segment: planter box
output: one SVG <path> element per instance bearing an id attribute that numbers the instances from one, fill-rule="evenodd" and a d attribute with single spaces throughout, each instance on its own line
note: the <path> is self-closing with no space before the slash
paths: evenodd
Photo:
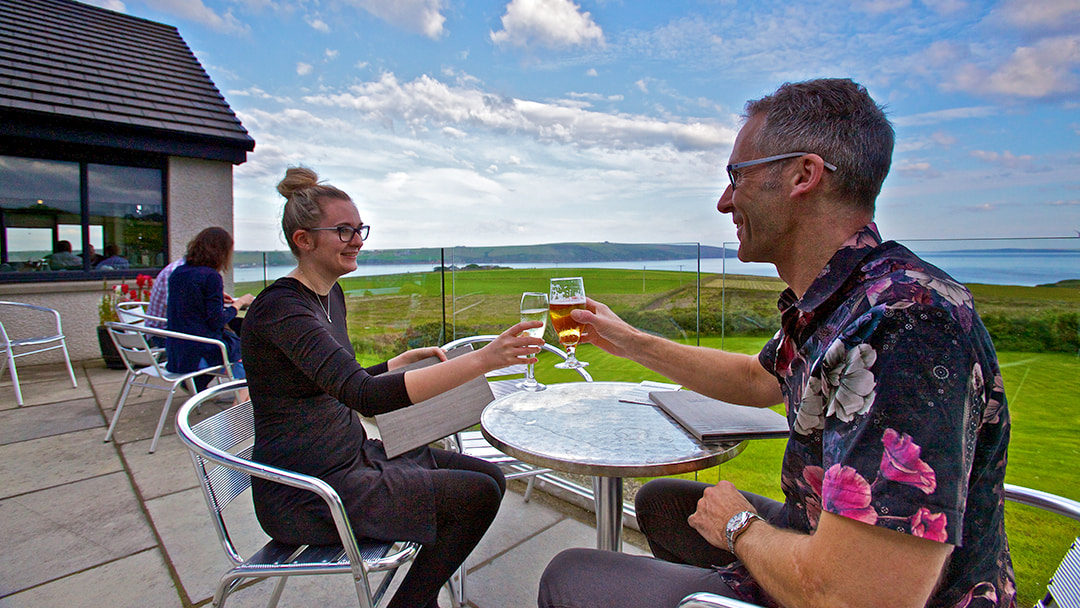
<path id="1" fill-rule="evenodd" d="M 119 370 L 127 369 L 110 336 L 107 328 L 99 325 L 96 328 L 101 355 L 108 369 Z"/>

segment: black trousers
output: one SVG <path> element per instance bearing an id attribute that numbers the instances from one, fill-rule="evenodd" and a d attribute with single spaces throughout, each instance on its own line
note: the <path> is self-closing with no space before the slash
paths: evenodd
<path id="1" fill-rule="evenodd" d="M 680 479 L 656 479 L 640 489 L 634 502 L 640 530 L 646 535 L 654 558 L 586 549 L 571 549 L 558 554 L 548 565 L 541 579 L 538 600 L 539 608 L 674 608 L 681 599 L 694 592 L 708 592 L 727 597 L 736 597 L 730 588 L 721 580 L 714 567 L 726 565 L 735 560 L 735 555 L 709 544 L 686 520 L 697 508 L 697 503 L 708 484 Z M 771 499 L 743 492 L 762 518 L 776 525 L 783 526 L 783 504 Z"/>
<path id="2" fill-rule="evenodd" d="M 422 547 L 387 608 L 436 608 L 439 590 L 471 553 L 495 518 L 505 491 L 505 479 L 500 469 L 495 465 L 450 451 L 431 449 L 438 467 L 435 471 L 436 541 Z"/>

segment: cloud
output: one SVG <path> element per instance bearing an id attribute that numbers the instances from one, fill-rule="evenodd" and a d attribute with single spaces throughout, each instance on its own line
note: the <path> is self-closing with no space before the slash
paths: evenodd
<path id="1" fill-rule="evenodd" d="M 926 161 L 904 161 L 893 167 L 893 172 L 897 173 L 906 177 L 917 179 L 931 179 L 940 177 L 942 173 L 934 168 L 932 164 Z"/>
<path id="2" fill-rule="evenodd" d="M 328 61 L 336 59 L 340 53 L 338 50 L 332 49 L 325 49 L 325 56 Z"/>
<path id="3" fill-rule="evenodd" d="M 331 29 L 327 23 L 320 19 L 312 17 L 305 17 L 305 21 L 306 21 L 308 25 L 317 31 L 324 33 L 330 33 Z"/>
<path id="4" fill-rule="evenodd" d="M 206 6 L 202 0 L 142 0 L 142 3 L 153 9 L 182 19 L 200 24 L 219 32 L 228 33 L 247 33 L 249 28 L 233 16 L 231 10 L 221 14 Z M 111 6 L 101 5 L 111 9 Z"/>
<path id="5" fill-rule="evenodd" d="M 1032 155 L 1015 155 L 1010 151 L 1007 150 L 1001 153 L 993 151 L 975 150 L 971 152 L 971 156 L 987 163 L 998 165 L 1012 169 L 1022 169 L 1029 168 L 1035 159 Z"/>
<path id="6" fill-rule="evenodd" d="M 302 62 L 298 62 L 296 66 L 296 73 L 300 76 L 304 76 L 310 74 L 313 70 L 313 66 L 307 63 Z"/>
<path id="7" fill-rule="evenodd" d="M 970 205 L 966 207 L 967 210 L 972 212 L 981 213 L 992 212 L 997 210 L 997 205 L 993 203 L 984 203 L 980 204 Z"/>
<path id="8" fill-rule="evenodd" d="M 586 76 L 594 77 L 598 76 L 598 71 L 594 68 L 589 68 L 585 73 Z"/>
<path id="9" fill-rule="evenodd" d="M 733 143 L 735 129 L 710 122 L 693 120 L 678 121 L 621 113 L 608 113 L 592 111 L 566 100 L 550 103 L 503 97 L 469 86 L 452 86 L 425 75 L 410 82 L 401 82 L 391 73 L 385 73 L 377 80 L 358 84 L 339 94 L 304 97 L 304 101 L 311 104 L 353 110 L 385 124 L 403 123 L 415 133 L 451 126 L 458 129 L 469 126 L 504 134 L 525 134 L 540 142 L 559 143 L 587 148 L 622 149 L 640 149 L 669 146 L 679 150 L 712 150 Z"/>
<path id="10" fill-rule="evenodd" d="M 1003 26 L 1018 28 L 1031 32 L 1044 32 L 1049 33 L 1067 31 L 1076 31 L 1080 24 L 1080 5 L 1074 0 L 1005 0 L 989 17 L 990 22 L 1000 22 Z"/>
<path id="11" fill-rule="evenodd" d="M 993 106 L 972 106 L 974 107 L 953 108 L 905 116 L 894 117 L 890 120 L 897 126 L 907 127 L 931 125 L 943 122 L 949 122 L 957 120 L 976 118 L 984 118 L 998 114 L 1000 109 Z"/>
<path id="12" fill-rule="evenodd" d="M 442 12 L 445 0 L 344 0 L 348 3 L 359 7 L 376 17 L 396 26 L 418 33 L 435 40 L 441 38 L 445 32 L 444 25 L 446 19 Z"/>
<path id="13" fill-rule="evenodd" d="M 909 8 L 911 4 L 911 0 L 862 0 L 851 3 L 853 9 L 872 14 L 892 13 L 904 9 Z"/>
<path id="14" fill-rule="evenodd" d="M 1047 205 L 1052 206 L 1080 206 L 1080 199 L 1072 199 L 1068 200 L 1059 200 L 1051 202 L 1046 203 Z"/>
<path id="15" fill-rule="evenodd" d="M 962 0 L 921 0 L 926 7 L 935 12 L 942 15 L 949 15 L 959 13 L 969 8 L 968 2 Z"/>
<path id="16" fill-rule="evenodd" d="M 580 6 L 569 0 L 512 0 L 506 7 L 506 12 L 501 18 L 502 30 L 490 33 L 490 39 L 497 44 L 525 47 L 539 46 L 557 49 L 578 46 L 586 47 L 604 42 L 603 31 L 593 20 L 589 12 L 580 12 Z"/>
<path id="17" fill-rule="evenodd" d="M 989 69 L 970 63 L 961 67 L 946 87 L 971 93 L 1003 95 L 1025 98 L 1043 98 L 1060 96 L 1077 92 L 1080 88 L 1080 35 L 1047 38 L 1039 41 L 1032 46 L 1019 47 L 1001 64 Z"/>

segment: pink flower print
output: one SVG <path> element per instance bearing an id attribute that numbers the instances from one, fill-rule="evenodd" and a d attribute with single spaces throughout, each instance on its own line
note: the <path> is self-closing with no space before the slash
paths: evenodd
<path id="1" fill-rule="evenodd" d="M 979 583 L 968 591 L 968 592 L 953 608 L 966 608 L 971 604 L 974 599 L 980 599 L 989 601 L 996 605 L 997 603 L 997 591 L 993 585 L 989 582 L 984 581 Z"/>
<path id="2" fill-rule="evenodd" d="M 885 446 L 880 465 L 881 474 L 887 479 L 915 487 L 927 494 L 932 494 L 936 488 L 936 475 L 933 469 L 920 458 L 921 452 L 921 447 L 914 443 L 911 437 L 906 434 L 901 434 L 889 427 L 884 433 L 882 440 Z"/>
<path id="3" fill-rule="evenodd" d="M 873 525 L 877 522 L 878 517 L 876 511 L 870 506 L 871 496 L 870 484 L 853 468 L 836 464 L 826 470 L 822 484 L 822 507 L 826 511 Z"/>
<path id="4" fill-rule="evenodd" d="M 849 422 L 857 415 L 861 415 L 869 411 L 876 397 L 876 381 L 871 369 L 876 361 L 876 351 L 868 344 L 859 344 L 849 350 L 841 340 L 836 340 L 829 348 L 825 355 L 822 365 L 822 391 L 829 396 L 826 415 L 834 415 L 843 422 Z"/>
<path id="5" fill-rule="evenodd" d="M 824 470 L 819 466 L 806 466 L 803 470 L 803 478 L 810 489 L 811 493 L 804 495 L 804 501 L 807 518 L 812 528 L 816 529 L 820 517 L 821 509 L 821 498 Z"/>
<path id="6" fill-rule="evenodd" d="M 946 529 L 947 517 L 945 513 L 933 513 L 925 508 L 920 508 L 911 518 L 911 529 L 914 536 L 944 543 L 947 539 Z"/>

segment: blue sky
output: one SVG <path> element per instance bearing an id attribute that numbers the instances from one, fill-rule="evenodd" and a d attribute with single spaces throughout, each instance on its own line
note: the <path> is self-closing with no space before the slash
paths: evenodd
<path id="1" fill-rule="evenodd" d="M 851 77 L 886 106 L 898 134 L 893 166 L 878 202 L 877 221 L 887 239 L 1076 236 L 1080 230 L 1080 3 L 1075 0 L 852 0 L 810 3 L 720 0 L 96 0 L 93 4 L 176 26 L 257 143 L 247 162 L 234 169 L 237 249 L 285 249 L 278 227 L 282 200 L 274 188 L 287 166 L 303 164 L 352 195 L 372 231 L 368 247 L 526 244 L 567 241 L 694 242 L 717 245 L 736 240 L 732 222 L 714 210 L 744 103 L 788 82 L 818 77 Z"/>

